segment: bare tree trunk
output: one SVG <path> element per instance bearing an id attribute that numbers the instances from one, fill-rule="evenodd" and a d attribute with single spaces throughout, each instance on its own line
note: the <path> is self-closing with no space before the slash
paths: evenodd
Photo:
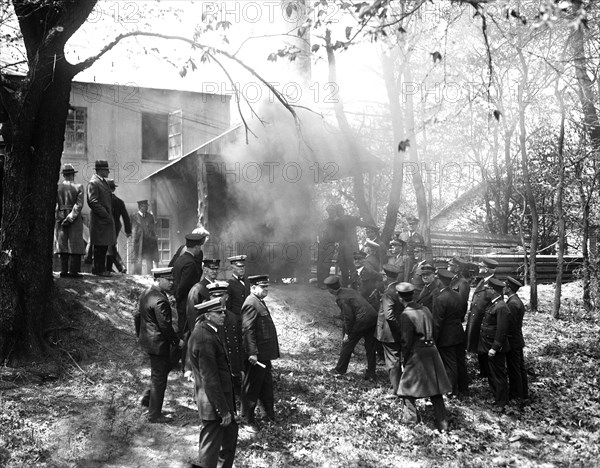
<path id="1" fill-rule="evenodd" d="M 350 141 L 350 146 L 351 150 L 348 156 L 351 160 L 350 166 L 354 168 L 353 183 L 353 190 L 354 200 L 359 210 L 361 218 L 366 222 L 372 225 L 376 224 L 366 199 L 365 194 L 365 190 L 364 177 L 358 149 L 358 142 L 355 133 L 350 126 L 347 120 L 342 101 L 341 95 L 338 91 L 338 97 L 335 101 L 334 106 L 337 121 L 342 131 Z M 331 42 L 331 32 L 327 29 L 325 38 L 329 69 L 329 81 L 332 83 L 337 83 L 337 74 L 334 45 Z"/>
<path id="2" fill-rule="evenodd" d="M 564 148 L 565 122 L 565 109 L 563 97 L 563 92 L 556 90 L 556 94 L 561 114 L 560 132 L 558 142 L 558 183 L 555 195 L 555 211 L 558 224 L 558 241 L 557 264 L 557 273 L 552 315 L 553 319 L 559 319 L 560 315 L 562 286 L 564 258 L 565 232 L 565 214 L 563 208 L 563 193 L 565 169 L 563 152 Z"/>

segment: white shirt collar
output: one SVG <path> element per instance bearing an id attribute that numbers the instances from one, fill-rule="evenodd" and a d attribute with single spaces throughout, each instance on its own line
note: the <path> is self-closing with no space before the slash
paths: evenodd
<path id="1" fill-rule="evenodd" d="M 218 331 L 218 330 L 213 324 L 208 321 L 206 321 L 206 324 L 217 333 Z"/>

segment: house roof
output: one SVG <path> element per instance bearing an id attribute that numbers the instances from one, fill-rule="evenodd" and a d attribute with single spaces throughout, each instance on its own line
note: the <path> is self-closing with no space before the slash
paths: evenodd
<path id="1" fill-rule="evenodd" d="M 358 144 L 353 149 L 351 141 L 340 129 L 327 123 L 314 113 L 305 111 L 300 117 L 302 133 L 301 139 L 305 144 L 298 145 L 297 156 L 310 163 L 319 163 L 319 169 L 322 169 L 319 180 L 336 180 L 345 178 L 353 175 L 353 166 L 347 155 L 352 151 L 357 152 L 360 160 L 362 172 L 375 172 L 384 168 L 386 164 Z M 216 155 L 224 155 L 227 150 L 226 146 L 237 143 L 242 145 L 245 140 L 245 126 L 241 123 L 230 128 L 221 134 L 182 156 L 172 161 L 145 177 L 140 182 L 150 179 L 158 175 L 191 156 Z M 286 134 L 280 133 L 276 122 L 268 130 L 269 138 L 287 140 Z M 260 139 L 255 139 L 252 135 L 248 145 L 261 144 Z M 314 125 L 317 117 L 319 121 L 318 125 Z"/>

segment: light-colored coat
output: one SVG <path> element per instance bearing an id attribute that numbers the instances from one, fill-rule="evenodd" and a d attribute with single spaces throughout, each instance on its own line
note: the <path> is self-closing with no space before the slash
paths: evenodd
<path id="1" fill-rule="evenodd" d="M 64 253 L 80 255 L 85 254 L 85 246 L 83 238 L 83 220 L 81 216 L 81 211 L 83 208 L 84 200 L 83 185 L 65 180 L 58 184 L 57 196 L 55 233 L 56 239 L 56 253 Z M 62 224 L 65 219 L 71 222 L 66 226 Z"/>

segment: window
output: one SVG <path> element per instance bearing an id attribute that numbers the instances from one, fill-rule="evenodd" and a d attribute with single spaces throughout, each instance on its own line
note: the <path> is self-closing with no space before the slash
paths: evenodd
<path id="1" fill-rule="evenodd" d="M 158 218 L 157 221 L 156 230 L 159 254 L 159 263 L 165 265 L 169 263 L 171 259 L 170 227 L 170 220 L 167 218 Z"/>
<path id="2" fill-rule="evenodd" d="M 87 139 L 87 130 L 86 107 L 74 107 L 69 109 L 66 122 L 64 149 L 63 147 L 64 153 L 69 154 L 80 155 L 86 153 Z"/>
<path id="3" fill-rule="evenodd" d="M 168 160 L 168 114 L 147 113 L 143 111 L 142 116 L 142 160 Z"/>
<path id="4" fill-rule="evenodd" d="M 182 156 L 182 128 L 183 124 L 182 111 L 178 110 L 169 114 L 168 117 L 168 159 L 170 160 L 178 158 Z"/>

